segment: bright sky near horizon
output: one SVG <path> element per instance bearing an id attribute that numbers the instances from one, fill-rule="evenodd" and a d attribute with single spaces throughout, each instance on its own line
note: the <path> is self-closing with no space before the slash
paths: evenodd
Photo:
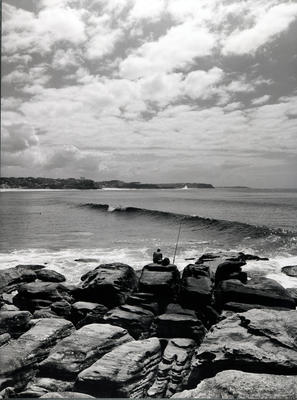
<path id="1" fill-rule="evenodd" d="M 149 182 L 205 182 L 217 185 L 244 185 L 258 187 L 297 187 L 297 1 L 272 0 L 3 0 L 2 77 L 2 176 L 88 177 L 96 180 L 113 179 Z"/>

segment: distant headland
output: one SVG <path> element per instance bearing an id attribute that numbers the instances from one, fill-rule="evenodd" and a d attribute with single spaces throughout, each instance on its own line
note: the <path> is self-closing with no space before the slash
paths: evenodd
<path id="1" fill-rule="evenodd" d="M 17 188 L 22 189 L 87 189 L 108 189 L 106 188 L 119 189 L 186 189 L 190 188 L 213 189 L 214 185 L 203 183 L 162 183 L 158 184 L 135 182 L 126 182 L 119 180 L 97 181 L 84 178 L 77 179 L 77 178 L 65 178 L 23 177 L 2 177 L 0 180 L 0 188 L 3 189 Z"/>

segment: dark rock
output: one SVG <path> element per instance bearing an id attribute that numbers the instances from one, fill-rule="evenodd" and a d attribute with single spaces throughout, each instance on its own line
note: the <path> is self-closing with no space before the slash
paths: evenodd
<path id="1" fill-rule="evenodd" d="M 87 263 L 91 263 L 93 262 L 98 263 L 99 261 L 98 259 L 90 258 L 79 258 L 81 259 L 76 259 L 73 261 L 78 262 Z"/>
<path id="2" fill-rule="evenodd" d="M 8 343 L 0 348 L 0 357 L 1 361 L 0 370 L 0 389 L 11 386 L 21 390 L 33 376 L 35 366 L 48 355 L 50 348 L 55 345 L 57 341 L 69 335 L 74 330 L 74 326 L 68 321 L 61 319 L 42 319 L 38 320 L 32 320 L 34 326 L 16 340 L 12 340 Z"/>
<path id="3" fill-rule="evenodd" d="M 155 319 L 156 331 L 156 335 L 161 338 L 188 338 L 193 339 L 200 344 L 206 332 L 206 330 L 202 322 L 194 315 L 187 313 L 167 313 L 160 315 Z"/>
<path id="4" fill-rule="evenodd" d="M 210 268 L 209 266 L 201 264 L 190 264 L 184 268 L 182 275 L 182 279 L 189 277 L 199 278 L 202 277 L 206 277 L 210 278 L 211 277 Z"/>
<path id="5" fill-rule="evenodd" d="M 37 309 L 50 306 L 52 303 L 60 301 L 66 301 L 72 304 L 73 299 L 68 288 L 61 283 L 47 282 L 34 282 L 26 284 L 19 287 L 18 293 L 13 300 L 15 305 L 21 309 L 29 310 L 29 311 L 33 312 Z"/>
<path id="6" fill-rule="evenodd" d="M 94 397 L 83 393 L 75 392 L 52 392 L 43 395 L 39 398 L 54 399 L 79 399 L 90 398 L 94 398 Z"/>
<path id="7" fill-rule="evenodd" d="M 159 364 L 157 376 L 155 381 L 148 391 L 148 396 L 161 398 L 164 397 L 170 397 L 175 393 L 181 391 L 186 383 L 190 372 L 191 360 L 195 345 L 195 341 L 190 339 L 172 339 L 169 340 L 164 352 L 161 363 Z"/>
<path id="8" fill-rule="evenodd" d="M 36 275 L 39 280 L 50 282 L 63 282 L 66 280 L 65 276 L 53 270 L 47 269 L 41 269 L 43 270 L 36 271 Z"/>
<path id="9" fill-rule="evenodd" d="M 295 302 L 296 307 L 297 305 L 297 288 L 287 288 L 287 290 L 286 288 L 287 292 L 292 298 Z"/>
<path id="10" fill-rule="evenodd" d="M 197 277 L 186 277 L 182 279 L 182 283 L 180 293 L 180 303 L 185 307 L 195 309 L 199 308 L 203 306 L 211 304 L 212 300 L 212 294 L 213 284 L 210 278 L 205 276 L 201 276 Z"/>
<path id="11" fill-rule="evenodd" d="M 241 253 L 239 253 L 243 260 L 244 259 L 246 261 L 252 261 L 250 260 L 259 261 L 267 261 L 270 259 L 266 257 L 260 257 L 256 255 L 253 255 L 240 252 Z"/>
<path id="12" fill-rule="evenodd" d="M 79 374 L 76 386 L 78 390 L 88 393 L 97 397 L 112 397 L 145 398 L 148 389 L 152 384 L 156 376 L 158 364 L 161 359 L 161 350 L 159 341 L 156 337 L 144 340 L 130 342 L 116 348 L 104 356 L 90 367 Z"/>
<path id="13" fill-rule="evenodd" d="M 232 275 L 237 277 L 234 279 L 238 279 L 241 280 L 241 267 L 245 265 L 246 263 L 245 261 L 241 260 L 228 260 L 218 265 L 215 275 L 215 283 L 217 284 L 222 281 L 229 279 L 232 279 Z M 245 280 L 246 276 L 244 276 Z"/>
<path id="14" fill-rule="evenodd" d="M 28 311 L 4 311 L 0 310 L 0 334 L 8 333 L 14 338 L 18 337 L 28 329 L 29 329 L 32 316 Z"/>
<path id="15" fill-rule="evenodd" d="M 292 265 L 294 266 L 288 266 L 282 267 L 281 271 L 287 275 L 291 277 L 297 277 L 297 265 Z"/>
<path id="16" fill-rule="evenodd" d="M 5 400 L 15 397 L 15 392 L 13 388 L 12 387 L 8 387 L 6 388 L 1 391 L 0 392 L 0 398 L 1 400 Z"/>
<path id="17" fill-rule="evenodd" d="M 296 399 L 297 385 L 296 376 L 290 376 L 269 374 L 251 373 L 233 370 L 229 370 L 218 373 L 214 378 L 206 379 L 202 382 L 194 389 L 181 392 L 174 395 L 173 398 L 213 399 L 273 399 L 281 400 Z"/>
<path id="18" fill-rule="evenodd" d="M 10 334 L 6 333 L 2 333 L 4 334 L 0 334 L 0 346 L 1 346 L 7 343 L 11 338 Z"/>
<path id="19" fill-rule="evenodd" d="M 149 329 L 154 319 L 154 315 L 152 312 L 145 309 L 141 307 L 130 305 L 125 305 L 118 307 L 111 310 L 105 315 L 104 320 L 108 323 L 127 329 L 131 336 L 136 339 L 148 337 L 149 335 Z"/>
<path id="20" fill-rule="evenodd" d="M 144 292 L 151 293 L 155 295 L 157 300 L 162 302 L 164 301 L 168 303 L 174 299 L 177 295 L 179 290 L 180 280 L 180 273 L 175 265 L 164 266 L 156 264 L 150 264 L 143 267 L 139 283 L 139 290 Z"/>
<path id="21" fill-rule="evenodd" d="M 5 292 L 9 293 L 17 289 L 20 284 L 27 282 L 33 282 L 36 278 L 36 271 L 41 269 L 46 266 L 34 265 L 18 265 L 17 267 L 0 270 L 0 294 Z"/>
<path id="22" fill-rule="evenodd" d="M 101 323 L 105 320 L 102 319 L 108 310 L 106 307 L 101 304 L 88 302 L 77 302 L 72 305 L 72 314 L 71 318 L 75 325 L 81 327 L 88 324 L 95 323 Z"/>
<path id="23" fill-rule="evenodd" d="M 137 285 L 137 278 L 134 269 L 126 264 L 118 263 L 111 264 L 102 264 L 94 270 L 89 272 L 81 277 L 82 282 L 78 288 L 73 292 L 77 300 L 96 302 L 104 305 L 109 308 L 115 307 L 119 305 L 124 304 L 127 298 L 136 287 Z"/>
<path id="24" fill-rule="evenodd" d="M 236 369 L 248 372 L 253 372 L 279 374 L 297 374 L 297 356 L 296 337 L 297 315 L 296 311 L 262 310 L 255 309 L 239 314 L 235 314 L 221 321 L 208 332 L 201 346 L 195 352 L 192 362 L 192 369 L 189 383 L 190 387 L 194 387 L 203 379 L 210 377 L 223 370 Z"/>
<path id="25" fill-rule="evenodd" d="M 62 301 L 59 301 L 52 303 L 51 307 L 50 307 L 52 311 L 53 312 L 57 315 L 65 318 L 68 319 L 70 318 L 72 310 L 72 307 L 70 303 L 65 300 L 60 300 Z"/>
<path id="26" fill-rule="evenodd" d="M 98 359 L 111 350 L 116 346 L 132 340 L 131 336 L 122 328 L 105 324 L 90 324 L 83 327 L 73 333 L 68 337 L 59 342 L 52 350 L 47 359 L 40 364 L 40 375 L 46 377 L 67 380 L 74 380 L 79 372 L 88 367 Z"/>
<path id="27" fill-rule="evenodd" d="M 215 293 L 216 301 L 219 307 L 223 308 L 224 303 L 233 302 L 263 305 L 273 307 L 283 307 L 291 309 L 295 308 L 295 304 L 294 301 L 285 289 L 278 283 L 272 279 L 264 278 L 253 278 L 245 285 L 237 280 L 227 280 L 220 283 L 216 289 Z"/>
<path id="28" fill-rule="evenodd" d="M 148 310 L 154 313 L 155 315 L 159 313 L 159 306 L 153 293 L 134 293 L 133 295 L 129 296 L 126 302 L 127 304 L 132 305 L 138 306 Z"/>

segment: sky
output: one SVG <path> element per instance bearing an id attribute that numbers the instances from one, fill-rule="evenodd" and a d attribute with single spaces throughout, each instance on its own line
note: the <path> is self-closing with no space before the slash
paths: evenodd
<path id="1" fill-rule="evenodd" d="M 2 0 L 2 99 L 1 176 L 85 177 L 99 181 L 113 179 L 148 182 L 204 182 L 219 186 L 239 185 L 257 187 L 297 187 L 297 1 L 282 0 Z"/>

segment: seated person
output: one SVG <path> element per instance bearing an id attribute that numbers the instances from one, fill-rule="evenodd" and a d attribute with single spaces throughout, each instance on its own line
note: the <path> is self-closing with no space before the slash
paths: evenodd
<path id="1" fill-rule="evenodd" d="M 157 251 L 153 253 L 153 263 L 160 264 L 161 264 L 163 257 L 163 256 L 160 249 L 157 249 Z"/>
<path id="2" fill-rule="evenodd" d="M 161 263 L 163 265 L 161 266 L 166 266 L 170 265 L 170 262 L 169 257 L 168 259 L 167 257 L 163 259 Z"/>

